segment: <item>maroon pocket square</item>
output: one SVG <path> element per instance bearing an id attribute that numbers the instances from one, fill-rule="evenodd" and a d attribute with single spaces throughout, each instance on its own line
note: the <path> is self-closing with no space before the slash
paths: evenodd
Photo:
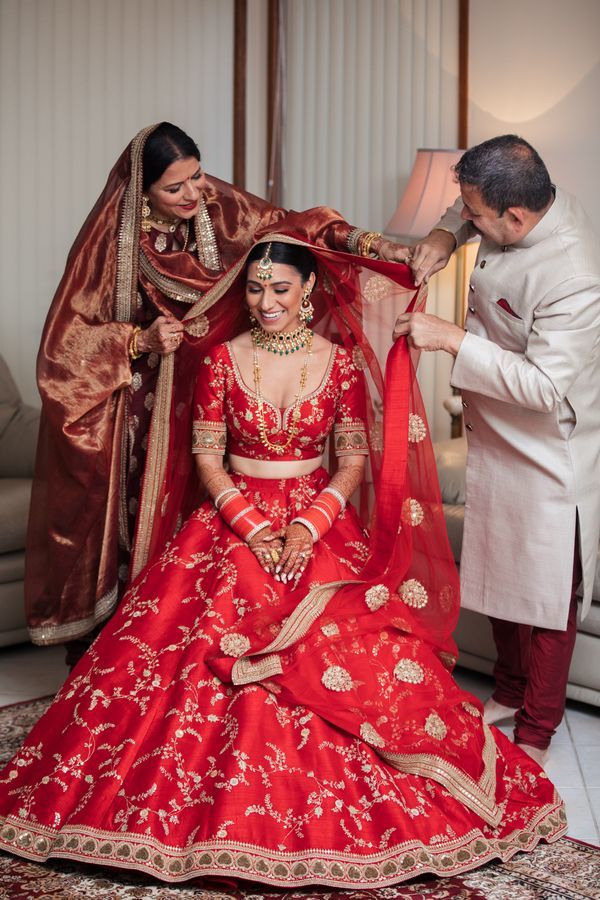
<path id="1" fill-rule="evenodd" d="M 517 319 L 521 319 L 521 317 L 513 310 L 509 304 L 506 299 L 502 298 L 496 301 L 497 305 L 498 305 L 512 316 Z"/>

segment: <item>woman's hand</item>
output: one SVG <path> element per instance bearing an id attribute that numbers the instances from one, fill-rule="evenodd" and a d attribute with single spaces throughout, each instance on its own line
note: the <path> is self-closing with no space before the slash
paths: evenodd
<path id="1" fill-rule="evenodd" d="M 313 542 L 312 537 L 308 529 L 300 523 L 292 523 L 285 530 L 283 551 L 278 564 L 275 569 L 275 578 L 287 584 L 295 579 L 293 587 L 296 587 L 312 554 Z"/>
<path id="2" fill-rule="evenodd" d="M 168 316 L 158 316 L 150 326 L 140 331 L 137 340 L 137 347 L 139 351 L 147 353 L 153 352 L 164 355 L 174 352 L 179 346 L 183 338 L 183 324 L 174 317 Z"/>
<path id="3" fill-rule="evenodd" d="M 412 251 L 410 247 L 396 243 L 390 240 L 383 238 L 372 243 L 371 248 L 376 252 L 378 257 L 385 261 L 391 262 L 410 263 L 412 256 Z"/>
<path id="4" fill-rule="evenodd" d="M 274 576 L 276 571 L 276 567 L 279 563 L 283 546 L 281 536 L 281 532 L 273 532 L 270 526 L 262 529 L 248 542 L 248 545 L 265 571 Z"/>

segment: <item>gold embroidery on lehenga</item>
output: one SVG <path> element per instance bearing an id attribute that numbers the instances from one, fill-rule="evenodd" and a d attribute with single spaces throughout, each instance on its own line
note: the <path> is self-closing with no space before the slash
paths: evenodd
<path id="1" fill-rule="evenodd" d="M 250 641 L 248 637 L 239 633 L 230 633 L 223 636 L 220 641 L 220 650 L 228 656 L 237 657 L 243 656 L 250 649 Z"/>
<path id="2" fill-rule="evenodd" d="M 394 669 L 394 675 L 397 680 L 408 683 L 418 684 L 424 681 L 425 674 L 423 668 L 418 662 L 408 658 L 405 658 L 398 661 Z"/>
<path id="3" fill-rule="evenodd" d="M 430 736 L 437 740 L 443 740 L 447 734 L 447 727 L 441 718 L 436 712 L 432 712 L 427 718 L 424 727 L 425 732 Z"/>
<path id="4" fill-rule="evenodd" d="M 348 671 L 340 666 L 334 665 L 328 667 L 323 674 L 321 680 L 323 684 L 327 689 L 338 692 L 343 692 L 351 690 L 353 685 L 352 677 Z"/>
<path id="5" fill-rule="evenodd" d="M 385 746 L 385 742 L 383 738 L 369 722 L 363 722 L 360 726 L 360 736 L 365 742 L 377 748 L 382 748 Z"/>

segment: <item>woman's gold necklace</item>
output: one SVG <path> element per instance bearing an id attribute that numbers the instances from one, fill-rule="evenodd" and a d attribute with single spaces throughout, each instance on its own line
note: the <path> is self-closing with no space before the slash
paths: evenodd
<path id="1" fill-rule="evenodd" d="M 292 407 L 291 421 L 287 439 L 284 444 L 276 444 L 270 441 L 268 436 L 264 413 L 264 403 L 261 388 L 261 372 L 258 354 L 259 345 L 255 338 L 255 332 L 262 330 L 252 328 L 251 332 L 253 347 L 253 359 L 255 391 L 257 400 L 257 421 L 260 438 L 263 445 L 280 456 L 287 450 L 299 432 L 298 424 L 301 414 L 300 410 L 301 400 L 305 390 L 308 374 L 308 367 L 311 354 L 313 332 L 303 326 L 307 334 L 305 342 L 301 345 L 306 347 L 306 353 L 300 376 L 299 388 Z M 267 337 L 273 336 L 269 332 Z"/>
<path id="2" fill-rule="evenodd" d="M 162 226 L 167 226 L 170 233 L 174 233 L 181 222 L 181 219 L 171 220 L 162 219 L 156 216 L 149 216 L 148 218 L 151 223 Z"/>
<path id="3" fill-rule="evenodd" d="M 279 355 L 289 355 L 306 346 L 312 339 L 312 332 L 303 322 L 299 327 L 292 331 L 286 332 L 268 332 L 255 322 L 251 329 L 251 333 L 253 345 Z"/>

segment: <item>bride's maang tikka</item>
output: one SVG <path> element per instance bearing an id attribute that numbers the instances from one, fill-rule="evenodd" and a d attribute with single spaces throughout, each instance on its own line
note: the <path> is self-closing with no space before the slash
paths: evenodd
<path id="1" fill-rule="evenodd" d="M 273 270 L 273 263 L 270 256 L 272 244 L 270 242 L 266 248 L 264 255 L 259 261 L 257 265 L 257 276 L 261 281 L 266 282 L 272 278 Z"/>

